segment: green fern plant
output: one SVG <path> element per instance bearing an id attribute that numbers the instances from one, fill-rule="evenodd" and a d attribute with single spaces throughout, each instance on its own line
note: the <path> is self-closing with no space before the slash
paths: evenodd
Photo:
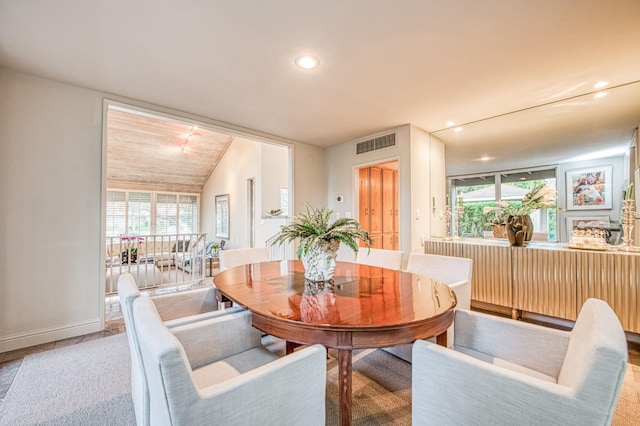
<path id="1" fill-rule="evenodd" d="M 299 246 L 297 252 L 298 259 L 309 252 L 314 245 L 322 241 L 329 243 L 339 241 L 352 249 L 356 254 L 359 248 L 358 241 L 362 241 L 368 249 L 373 242 L 366 231 L 362 228 L 357 220 L 350 218 L 340 218 L 330 223 L 329 222 L 334 211 L 326 208 L 321 209 L 306 205 L 306 211 L 295 216 L 291 224 L 282 226 L 279 234 L 273 244 L 282 244 L 285 242 L 291 242 L 295 240 L 299 240 Z"/>

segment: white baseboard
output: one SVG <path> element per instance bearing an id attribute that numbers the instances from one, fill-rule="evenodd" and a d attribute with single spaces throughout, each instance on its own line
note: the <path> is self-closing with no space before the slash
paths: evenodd
<path id="1" fill-rule="evenodd" d="M 0 353 L 11 351 L 24 348 L 47 343 L 96 332 L 103 330 L 104 326 L 100 319 L 95 319 L 71 324 L 60 327 L 36 330 L 27 333 L 17 334 L 9 336 L 0 336 Z"/>

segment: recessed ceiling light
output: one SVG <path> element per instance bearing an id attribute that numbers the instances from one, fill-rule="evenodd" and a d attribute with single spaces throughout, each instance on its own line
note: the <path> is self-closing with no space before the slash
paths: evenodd
<path id="1" fill-rule="evenodd" d="M 608 95 L 608 92 L 599 92 L 594 95 L 594 98 L 600 98 L 604 97 Z"/>
<path id="2" fill-rule="evenodd" d="M 319 59 L 316 57 L 308 55 L 302 55 L 295 58 L 295 64 L 300 68 L 307 70 L 316 69 L 319 65 Z"/>
<path id="3" fill-rule="evenodd" d="M 492 159 L 493 159 L 493 157 L 487 156 L 486 155 L 479 158 L 480 161 L 488 161 Z"/>
<path id="4" fill-rule="evenodd" d="M 463 128 L 461 127 L 456 127 L 454 130 L 454 131 L 459 132 L 463 130 Z"/>
<path id="5" fill-rule="evenodd" d="M 598 89 L 605 87 L 610 83 L 603 81 L 602 81 L 595 84 L 594 84 L 593 88 Z"/>
<path id="6" fill-rule="evenodd" d="M 448 121 L 447 123 L 446 121 L 446 126 L 449 127 L 453 126 L 454 124 L 455 126 L 455 122 L 453 121 Z"/>

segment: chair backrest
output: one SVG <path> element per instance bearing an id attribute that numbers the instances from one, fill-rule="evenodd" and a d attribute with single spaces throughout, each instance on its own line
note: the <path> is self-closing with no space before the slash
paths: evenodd
<path id="1" fill-rule="evenodd" d="M 400 270 L 402 266 L 402 260 L 403 252 L 394 250 L 380 249 L 370 248 L 372 249 L 360 248 L 356 257 L 355 263 L 394 270 Z"/>
<path id="2" fill-rule="evenodd" d="M 451 284 L 465 280 L 471 282 L 472 274 L 472 260 L 468 258 L 419 253 L 410 253 L 408 260 L 406 271 L 413 273 L 427 276 L 447 284 Z"/>
<path id="3" fill-rule="evenodd" d="M 266 247 L 260 247 L 258 248 L 246 248 L 222 250 L 219 253 L 220 272 L 233 267 L 254 263 L 269 261 L 269 254 Z"/>
<path id="4" fill-rule="evenodd" d="M 133 320 L 138 333 L 139 346 L 148 383 L 149 393 L 149 419 L 153 425 L 169 425 L 174 424 L 169 404 L 189 406 L 189 402 L 198 399 L 197 390 L 191 378 L 191 368 L 183 348 L 179 341 L 163 323 L 153 302 L 149 297 L 144 296 L 135 299 L 133 306 Z"/>
<path id="5" fill-rule="evenodd" d="M 594 424 L 610 424 L 613 416 L 627 366 L 628 350 L 625 334 L 618 318 L 609 305 L 602 300 L 591 298 L 585 302 L 580 312 L 570 335 L 566 355 L 558 379 L 558 384 L 570 387 L 579 399 L 585 402 L 585 406 L 598 407 L 602 408 L 607 417 L 602 419 L 593 420 Z"/>
<path id="6" fill-rule="evenodd" d="M 410 253 L 407 265 L 406 271 L 412 273 L 426 276 L 442 282 L 450 286 L 456 295 L 457 301 L 457 308 L 466 309 L 470 309 L 471 297 L 472 259 L 466 258 L 419 253 Z"/>
<path id="7" fill-rule="evenodd" d="M 137 424 L 147 426 L 150 424 L 149 419 L 149 396 L 142 358 L 139 348 L 139 344 L 134 322 L 133 321 L 133 304 L 134 300 L 141 296 L 136 284 L 134 277 L 129 273 L 122 273 L 118 279 L 118 294 L 124 319 L 127 337 L 130 351 L 131 363 L 131 376 L 132 390 L 131 390 Z"/>

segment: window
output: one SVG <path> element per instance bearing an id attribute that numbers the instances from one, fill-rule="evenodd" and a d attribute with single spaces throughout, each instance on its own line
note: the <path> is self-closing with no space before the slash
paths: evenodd
<path id="1" fill-rule="evenodd" d="M 455 206 L 462 196 L 464 209 L 463 216 L 459 218 L 458 227 L 458 235 L 477 237 L 482 237 L 486 221 L 483 215 L 483 208 L 489 206 L 495 206 L 496 198 L 496 193 L 495 176 L 490 175 L 471 178 L 461 178 L 455 180 Z"/>
<path id="2" fill-rule="evenodd" d="M 185 195 L 181 194 L 179 197 L 179 213 L 178 217 L 179 229 L 179 233 L 197 233 L 198 213 L 198 197 L 194 195 Z"/>
<path id="3" fill-rule="evenodd" d="M 177 199 L 177 194 L 157 194 L 156 203 L 156 234 L 177 234 L 177 220 L 178 216 Z"/>
<path id="4" fill-rule="evenodd" d="M 106 236 L 117 236 L 122 234 L 126 234 L 127 227 L 126 222 L 127 215 L 126 202 L 126 191 L 107 191 L 106 222 Z"/>
<path id="5" fill-rule="evenodd" d="M 107 190 L 106 220 L 106 237 L 112 237 L 123 235 L 182 234 L 195 233 L 199 232 L 199 195 L 193 194 L 163 193 L 119 190 Z"/>
<path id="6" fill-rule="evenodd" d="M 483 176 L 464 176 L 451 178 L 452 191 L 455 200 L 462 196 L 464 212 L 459 221 L 458 232 L 460 236 L 475 237 L 482 237 L 485 230 L 491 230 L 483 213 L 484 207 L 494 206 L 497 201 L 502 200 L 514 204 L 520 204 L 524 196 L 537 185 L 544 183 L 556 190 L 556 169 L 531 169 L 533 170 L 505 171 Z M 558 241 L 557 216 L 557 209 L 540 209 L 531 214 L 534 232 L 547 233 L 550 241 Z"/>
<path id="7" fill-rule="evenodd" d="M 128 192 L 128 220 L 127 227 L 129 235 L 151 235 L 151 192 Z"/>
<path id="8" fill-rule="evenodd" d="M 280 208 L 285 215 L 289 215 L 289 193 L 288 188 L 284 187 L 280 187 Z"/>

